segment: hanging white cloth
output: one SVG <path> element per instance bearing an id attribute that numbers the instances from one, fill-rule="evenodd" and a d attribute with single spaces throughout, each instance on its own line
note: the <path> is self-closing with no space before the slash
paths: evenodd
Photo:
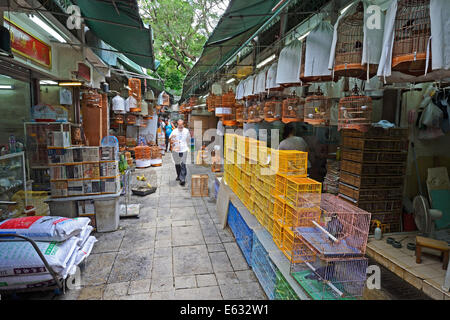
<path id="1" fill-rule="evenodd" d="M 279 56 L 277 69 L 276 80 L 276 84 L 283 84 L 300 83 L 300 71 L 302 55 L 302 42 L 298 40 L 295 40 L 287 46 L 282 49 Z"/>
<path id="2" fill-rule="evenodd" d="M 271 89 L 278 88 L 279 86 L 276 82 L 277 71 L 277 67 L 278 63 L 276 62 L 269 67 L 269 68 L 267 72 L 266 85 L 266 89 Z"/>
<path id="3" fill-rule="evenodd" d="M 306 39 L 305 60 L 304 77 L 319 76 L 330 76 L 331 72 L 327 66 L 330 58 L 330 54 L 333 38 L 333 26 L 328 22 L 323 21 L 316 26 L 308 35 Z"/>
<path id="4" fill-rule="evenodd" d="M 254 82 L 255 76 L 253 75 L 251 76 L 250 76 L 244 81 L 246 81 L 244 91 L 244 97 L 250 96 L 254 94 L 253 92 L 254 86 Z"/>
<path id="5" fill-rule="evenodd" d="M 220 83 L 215 83 L 212 85 L 211 92 L 215 95 L 221 95 L 223 94 L 222 87 Z"/>
<path id="6" fill-rule="evenodd" d="M 432 70 L 442 69 L 449 70 L 450 68 L 450 1 L 446 0 L 431 0 L 430 5 L 431 28 L 432 42 L 431 40 L 432 62 Z"/>
<path id="7" fill-rule="evenodd" d="M 235 97 L 236 100 L 240 100 L 243 99 L 244 89 L 244 84 L 245 80 L 241 80 L 243 81 L 240 81 L 236 88 Z"/>
<path id="8" fill-rule="evenodd" d="M 125 101 L 125 112 L 130 112 L 130 109 L 133 108 L 137 108 L 137 101 L 133 96 L 129 96 Z"/>
<path id="9" fill-rule="evenodd" d="M 112 98 L 112 110 L 117 113 L 121 113 L 125 111 L 125 101 L 120 95 L 116 95 L 116 96 Z"/>
<path id="10" fill-rule="evenodd" d="M 255 79 L 254 92 L 256 94 L 264 93 L 266 89 L 266 79 L 268 68 L 269 67 L 267 67 L 262 70 L 262 71 L 258 73 Z"/>

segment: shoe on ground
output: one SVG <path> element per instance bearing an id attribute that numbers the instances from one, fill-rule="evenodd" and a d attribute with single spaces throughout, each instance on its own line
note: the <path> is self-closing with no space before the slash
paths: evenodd
<path id="1" fill-rule="evenodd" d="M 178 178 L 177 176 L 176 181 L 180 181 L 179 176 Z"/>
<path id="2" fill-rule="evenodd" d="M 183 186 L 185 185 L 185 181 L 180 181 L 180 185 Z"/>

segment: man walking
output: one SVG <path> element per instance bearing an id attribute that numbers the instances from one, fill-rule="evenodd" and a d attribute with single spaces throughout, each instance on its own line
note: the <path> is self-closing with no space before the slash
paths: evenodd
<path id="1" fill-rule="evenodd" d="M 172 146 L 172 154 L 176 169 L 177 175 L 177 181 L 180 181 L 180 185 L 184 187 L 187 172 L 186 169 L 186 163 L 188 148 L 189 143 L 190 145 L 190 133 L 188 129 L 184 127 L 184 121 L 180 118 L 177 123 L 177 128 L 173 130 L 169 138 Z"/>
<path id="2" fill-rule="evenodd" d="M 168 121 L 170 120 L 166 120 L 165 132 L 166 138 L 166 152 L 169 152 L 170 150 L 170 145 L 169 147 L 170 142 L 169 138 L 174 128 L 170 122 Z"/>

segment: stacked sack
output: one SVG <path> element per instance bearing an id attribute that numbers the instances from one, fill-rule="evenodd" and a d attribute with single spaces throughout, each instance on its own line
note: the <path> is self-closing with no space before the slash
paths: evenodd
<path id="1" fill-rule="evenodd" d="M 16 234 L 33 239 L 49 265 L 57 275 L 59 279 L 65 279 L 70 275 L 75 275 L 76 267 L 88 257 L 91 252 L 96 239 L 91 233 L 93 229 L 89 224 L 91 220 L 86 217 L 70 218 L 50 216 L 32 216 L 20 218 L 10 219 L 0 222 L 0 234 Z M 0 274 L 0 290 L 23 289 L 50 286 L 56 283 L 31 243 L 20 238 L 11 238 L 0 237 Z"/>

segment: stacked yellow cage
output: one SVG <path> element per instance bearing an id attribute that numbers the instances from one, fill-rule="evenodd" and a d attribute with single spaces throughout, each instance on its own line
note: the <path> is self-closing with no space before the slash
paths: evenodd
<path id="1" fill-rule="evenodd" d="M 267 147 L 266 142 L 235 134 L 225 134 L 225 158 L 224 173 L 225 181 L 248 209 L 273 237 L 275 243 L 291 261 L 295 238 L 292 229 L 298 226 L 302 226 L 314 216 L 320 215 L 321 184 L 307 177 L 307 153 L 298 151 L 275 150 Z"/>

